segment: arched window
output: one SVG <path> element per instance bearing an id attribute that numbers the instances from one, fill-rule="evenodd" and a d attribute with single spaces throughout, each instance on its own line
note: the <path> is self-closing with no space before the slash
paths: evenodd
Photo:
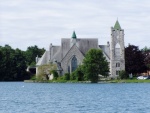
<path id="1" fill-rule="evenodd" d="M 120 45 L 117 43 L 115 47 L 115 55 L 116 57 L 120 57 L 121 56 L 120 49 Z"/>
<path id="2" fill-rule="evenodd" d="M 77 60 L 75 56 L 74 56 L 71 61 L 71 70 L 72 72 L 76 70 L 77 66 Z"/>

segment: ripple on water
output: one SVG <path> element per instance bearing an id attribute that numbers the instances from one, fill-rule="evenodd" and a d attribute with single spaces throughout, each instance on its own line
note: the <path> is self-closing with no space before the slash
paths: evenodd
<path id="1" fill-rule="evenodd" d="M 141 113 L 141 112 L 145 113 L 149 112 L 150 102 L 149 103 L 150 97 L 149 98 L 150 91 L 150 84 L 141 83 L 135 84 L 129 83 L 131 84 L 110 84 L 75 84 L 45 83 L 34 83 L 12 82 L 1 82 L 0 85 L 0 113 L 43 113 L 97 113 L 127 113 L 125 112 L 132 113 Z"/>

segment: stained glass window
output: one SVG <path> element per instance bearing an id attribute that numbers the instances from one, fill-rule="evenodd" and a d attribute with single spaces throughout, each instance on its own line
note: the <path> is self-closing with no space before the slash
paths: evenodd
<path id="1" fill-rule="evenodd" d="M 77 66 L 77 60 L 75 56 L 74 56 L 71 61 L 71 68 L 72 72 L 76 70 Z"/>

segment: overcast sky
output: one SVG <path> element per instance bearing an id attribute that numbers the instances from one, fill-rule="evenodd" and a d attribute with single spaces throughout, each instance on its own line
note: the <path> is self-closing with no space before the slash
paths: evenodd
<path id="1" fill-rule="evenodd" d="M 36 45 L 40 48 L 45 47 L 43 48 L 48 49 L 50 43 L 53 43 L 53 45 L 60 45 L 61 41 L 61 38 L 71 38 L 74 29 L 78 38 L 99 38 L 99 44 L 104 45 L 110 40 L 110 29 L 115 23 L 118 17 L 120 25 L 124 29 L 125 33 L 125 44 L 127 47 L 128 43 L 138 46 L 141 48 L 146 47 L 144 46 L 150 47 L 150 1 L 148 0 L 88 0 L 0 0 L 0 45 L 3 46 L 8 43 L 11 47 L 26 50 L 28 46 L 32 46 Z"/>

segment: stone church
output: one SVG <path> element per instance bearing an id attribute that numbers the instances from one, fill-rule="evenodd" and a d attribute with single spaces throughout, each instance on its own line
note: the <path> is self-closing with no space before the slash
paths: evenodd
<path id="1" fill-rule="evenodd" d="M 107 61 L 109 62 L 110 72 L 110 77 L 116 77 L 119 75 L 119 71 L 124 70 L 125 70 L 125 65 L 124 48 L 125 50 L 124 43 L 124 29 L 122 29 L 118 21 L 118 19 L 113 27 L 111 27 L 111 35 L 110 42 L 106 42 L 108 43 L 105 45 L 98 45 L 98 39 L 96 38 L 77 38 L 77 37 L 74 31 L 71 38 L 62 38 L 61 41 L 61 45 L 59 46 L 57 46 L 50 44 L 49 51 L 45 51 L 41 58 L 36 57 L 36 65 L 37 69 L 36 70 L 36 74 L 38 74 L 38 66 L 50 63 L 51 62 L 56 63 L 57 65 L 57 69 L 60 75 L 62 75 L 65 73 L 70 73 L 74 71 L 78 66 L 78 65 L 82 64 L 84 57 L 88 50 L 92 48 L 99 49 L 100 49 L 103 51 L 103 55 L 105 56 Z"/>

